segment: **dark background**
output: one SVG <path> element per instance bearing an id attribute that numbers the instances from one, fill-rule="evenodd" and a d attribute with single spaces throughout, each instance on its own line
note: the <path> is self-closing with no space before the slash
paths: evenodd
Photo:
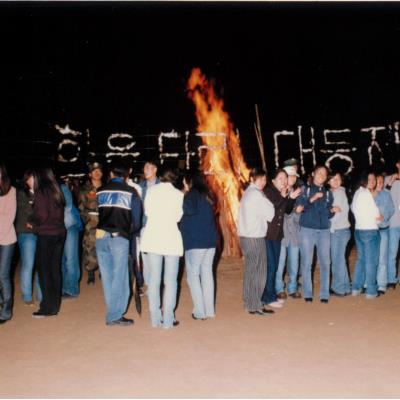
<path id="1" fill-rule="evenodd" d="M 144 159 L 158 157 L 157 137 L 160 132 L 174 129 L 179 132 L 197 130 L 193 104 L 187 97 L 186 82 L 193 67 L 200 67 L 207 76 L 215 79 L 218 91 L 225 99 L 226 109 L 240 132 L 246 158 L 251 165 L 260 162 L 253 127 L 255 119 L 254 104 L 259 104 L 269 167 L 273 164 L 272 132 L 281 129 L 296 129 L 296 125 L 315 126 L 318 141 L 322 128 L 353 129 L 353 143 L 360 145 L 359 128 L 399 121 L 400 57 L 400 5 L 395 3 L 155 3 L 58 3 L 0 3 L 0 42 L 1 46 L 0 81 L 0 154 L 15 174 L 31 164 L 44 159 L 53 159 L 60 138 L 54 129 L 54 124 L 70 124 L 72 128 L 82 131 L 89 128 L 92 136 L 92 152 L 105 151 L 107 137 L 114 132 L 126 132 L 133 135 L 141 152 L 137 168 Z M 398 149 L 389 138 L 386 143 L 389 165 L 397 155 Z M 366 167 L 367 157 L 362 152 L 356 161 L 358 169 Z M 81 161 L 86 161 L 89 149 L 84 148 Z M 298 154 L 288 145 L 287 155 Z M 318 153 L 317 161 L 323 161 L 326 156 Z"/>

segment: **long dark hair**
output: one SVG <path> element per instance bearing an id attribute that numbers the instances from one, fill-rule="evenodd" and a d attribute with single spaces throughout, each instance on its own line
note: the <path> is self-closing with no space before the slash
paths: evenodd
<path id="1" fill-rule="evenodd" d="M 208 187 L 204 178 L 203 174 L 196 170 L 197 171 L 187 171 L 184 176 L 184 179 L 190 190 L 195 190 L 205 197 L 210 204 L 214 205 L 215 201 L 215 197 Z"/>
<path id="2" fill-rule="evenodd" d="M 34 186 L 33 191 L 35 192 L 37 188 L 38 176 L 38 172 L 36 169 L 32 168 L 29 168 L 24 171 L 24 173 L 22 179 L 23 188 L 25 192 L 27 195 L 31 195 L 29 186 L 28 186 L 27 182 L 30 177 L 33 177 L 34 181 Z"/>
<path id="3" fill-rule="evenodd" d="M 65 199 L 61 189 L 57 181 L 51 168 L 44 168 L 41 169 L 37 180 L 35 180 L 35 187 L 34 191 L 42 191 L 48 189 L 53 193 L 54 199 L 55 204 L 59 207 L 65 207 Z"/>
<path id="4" fill-rule="evenodd" d="M 4 164 L 0 163 L 0 196 L 4 196 L 4 195 L 8 194 L 9 191 L 11 187 L 11 182 L 8 175 L 7 171 Z"/>

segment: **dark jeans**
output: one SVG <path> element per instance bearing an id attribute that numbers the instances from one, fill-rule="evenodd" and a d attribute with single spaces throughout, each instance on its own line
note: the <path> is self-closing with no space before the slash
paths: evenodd
<path id="1" fill-rule="evenodd" d="M 263 294 L 261 299 L 263 304 L 268 304 L 273 302 L 277 300 L 276 291 L 275 287 L 276 273 L 279 263 L 281 244 L 281 240 L 266 240 L 267 256 L 267 276 L 266 283 Z"/>
<path id="2" fill-rule="evenodd" d="M 47 314 L 58 313 L 60 308 L 61 300 L 62 279 L 61 272 L 61 264 L 65 239 L 65 234 L 60 235 L 38 235 L 36 254 L 36 263 L 40 284 L 42 291 L 42 300 L 40 304 L 40 309 L 42 312 Z"/>
<path id="3" fill-rule="evenodd" d="M 0 313 L 0 320 L 7 320 L 11 319 L 12 313 L 12 307 L 13 301 L 11 279 L 10 275 L 11 263 L 15 246 L 15 243 L 8 245 L 0 245 L 0 304 L 1 308 Z"/>

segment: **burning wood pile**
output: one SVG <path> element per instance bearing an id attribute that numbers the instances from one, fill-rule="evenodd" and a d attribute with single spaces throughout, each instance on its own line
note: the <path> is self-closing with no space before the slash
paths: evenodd
<path id="1" fill-rule="evenodd" d="M 192 70 L 187 86 L 189 95 L 196 108 L 197 127 L 203 142 L 203 152 L 201 160 L 201 169 L 206 176 L 208 185 L 215 195 L 218 201 L 221 228 L 224 241 L 222 257 L 240 257 L 241 253 L 237 231 L 237 222 L 240 198 L 244 190 L 244 184 L 248 179 L 250 170 L 246 166 L 240 146 L 239 136 L 235 133 L 233 124 L 228 114 L 224 109 L 224 101 L 216 95 L 213 82 L 209 82 L 198 67 Z"/>

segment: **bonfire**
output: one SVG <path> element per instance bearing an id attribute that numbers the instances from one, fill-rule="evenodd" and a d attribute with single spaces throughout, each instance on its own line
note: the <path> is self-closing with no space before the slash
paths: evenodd
<path id="1" fill-rule="evenodd" d="M 207 183 L 218 200 L 220 225 L 224 241 L 222 257 L 240 257 L 241 253 L 237 231 L 237 222 L 240 199 L 244 189 L 244 184 L 248 179 L 250 171 L 246 165 L 240 146 L 239 136 L 236 132 L 228 114 L 224 109 L 224 101 L 216 95 L 213 82 L 209 82 L 199 69 L 195 67 L 192 71 L 187 85 L 189 96 L 194 103 L 196 112 L 198 134 L 203 140 L 201 163 L 200 168 L 206 176 Z"/>

